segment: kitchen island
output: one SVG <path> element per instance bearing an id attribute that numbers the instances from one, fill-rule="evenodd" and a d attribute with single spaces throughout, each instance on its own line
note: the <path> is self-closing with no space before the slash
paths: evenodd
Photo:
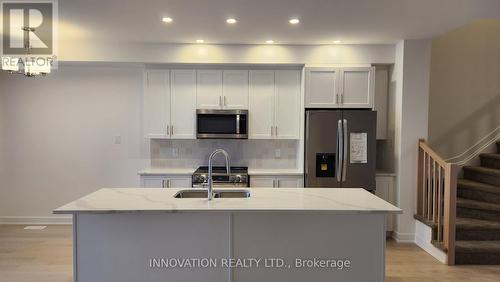
<path id="1" fill-rule="evenodd" d="M 200 195 L 187 193 L 178 194 L 186 189 L 167 189 L 124 188 L 120 189 L 102 189 L 55 210 L 55 214 L 73 214 L 74 258 L 74 281 L 81 282 L 173 281 L 178 282 L 215 281 L 246 281 L 338 281 L 375 282 L 384 281 L 385 263 L 385 214 L 401 213 L 400 209 L 386 202 L 363 189 L 351 189 L 281 188 L 277 189 L 255 188 L 232 194 L 222 192 L 234 190 L 219 189 L 218 196 L 227 198 L 214 198 L 211 202 L 204 198 L 176 198 L 180 195 L 195 197 Z"/>

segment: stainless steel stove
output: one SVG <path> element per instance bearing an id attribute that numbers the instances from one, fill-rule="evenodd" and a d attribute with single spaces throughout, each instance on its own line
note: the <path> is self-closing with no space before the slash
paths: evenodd
<path id="1" fill-rule="evenodd" d="M 214 166 L 212 169 L 213 188 L 222 187 L 249 187 L 250 180 L 249 182 L 248 167 L 231 167 L 229 176 L 226 172 L 226 167 Z M 205 188 L 208 184 L 208 166 L 201 166 L 193 173 L 192 178 L 192 188 Z"/>

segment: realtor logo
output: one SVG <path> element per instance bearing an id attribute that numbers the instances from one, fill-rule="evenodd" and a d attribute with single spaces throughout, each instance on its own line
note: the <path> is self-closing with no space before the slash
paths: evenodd
<path id="1" fill-rule="evenodd" d="M 54 55 L 55 29 L 57 10 L 56 11 L 57 0 L 52 1 L 1 1 L 2 28 L 2 55 L 7 56 L 24 55 L 45 56 Z"/>

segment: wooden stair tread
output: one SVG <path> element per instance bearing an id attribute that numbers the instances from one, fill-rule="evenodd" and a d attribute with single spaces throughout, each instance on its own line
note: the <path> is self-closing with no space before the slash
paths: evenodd
<path id="1" fill-rule="evenodd" d="M 500 241 L 456 241 L 455 248 L 456 252 L 459 253 L 500 253 Z"/>
<path id="2" fill-rule="evenodd" d="M 479 191 L 485 192 L 489 193 L 500 194 L 500 187 L 480 182 L 467 179 L 458 179 L 457 186 L 458 184 L 458 189 L 465 189 Z"/>
<path id="3" fill-rule="evenodd" d="M 457 198 L 457 207 L 460 207 L 474 209 L 491 211 L 495 211 L 500 212 L 500 205 L 484 202 L 467 199 L 461 198 Z"/>
<path id="4" fill-rule="evenodd" d="M 465 166 L 464 165 L 463 170 L 468 171 L 491 175 L 500 177 L 500 170 L 496 169 L 479 166 Z"/>
<path id="5" fill-rule="evenodd" d="M 457 217 L 456 220 L 456 225 L 457 229 L 462 230 L 500 230 L 500 222 L 495 221 L 483 220 L 479 219 L 467 218 Z"/>
<path id="6" fill-rule="evenodd" d="M 486 158 L 500 160 L 500 154 L 496 153 L 483 153 L 479 155 L 482 158 Z"/>

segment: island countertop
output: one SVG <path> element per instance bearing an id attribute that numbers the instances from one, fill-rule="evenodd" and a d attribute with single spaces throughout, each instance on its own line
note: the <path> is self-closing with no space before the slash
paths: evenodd
<path id="1" fill-rule="evenodd" d="M 188 189 L 171 188 L 167 189 L 149 188 L 104 188 L 54 210 L 54 214 L 97 213 L 156 212 L 192 212 L 233 211 L 237 212 L 252 211 L 318 211 L 338 213 L 401 213 L 400 209 L 368 192 L 363 189 L 349 188 L 249 188 L 251 196 L 247 198 L 216 198 L 210 201 L 204 198 L 194 198 L 178 199 L 173 196 L 179 191 Z"/>

